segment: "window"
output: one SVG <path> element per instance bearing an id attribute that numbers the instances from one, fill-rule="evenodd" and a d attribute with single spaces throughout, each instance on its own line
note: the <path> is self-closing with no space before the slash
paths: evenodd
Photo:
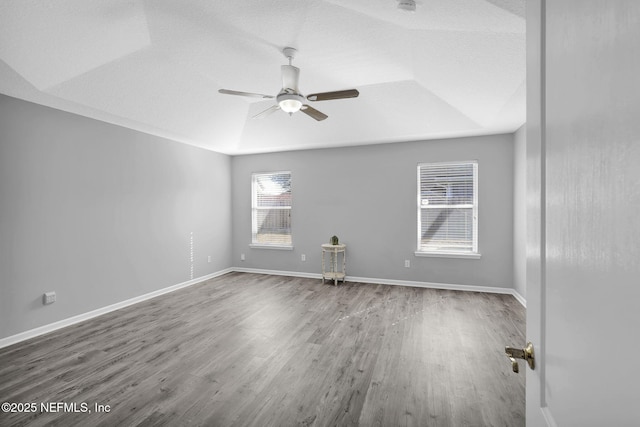
<path id="1" fill-rule="evenodd" d="M 291 172 L 274 172 L 272 173 L 256 173 L 252 175 L 252 246 L 291 248 L 292 243 L 291 232 Z"/>
<path id="2" fill-rule="evenodd" d="M 418 165 L 418 214 L 417 255 L 454 256 L 479 258 L 477 246 L 477 213 L 478 209 L 477 194 L 477 162 L 472 161 L 449 163 L 428 163 Z"/>

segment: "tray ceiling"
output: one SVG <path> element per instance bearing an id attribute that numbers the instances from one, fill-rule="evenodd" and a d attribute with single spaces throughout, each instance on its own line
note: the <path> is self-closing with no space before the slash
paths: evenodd
<path id="1" fill-rule="evenodd" d="M 524 0 L 418 0 L 414 14 L 397 9 L 397 0 L 207 0 L 104 0 L 96 3 L 83 0 L 5 0 L 0 3 L 0 93 L 223 153 L 238 154 L 513 132 L 525 122 L 525 31 Z M 280 66 L 287 63 L 280 50 L 287 45 L 299 50 L 293 64 L 300 68 L 300 89 L 304 94 L 354 88 L 361 92 L 358 98 L 311 103 L 330 117 L 320 123 L 299 112 L 290 116 L 280 111 L 261 119 L 250 118 L 276 101 L 236 97 L 217 93 L 220 88 L 275 95 L 281 88 Z"/>

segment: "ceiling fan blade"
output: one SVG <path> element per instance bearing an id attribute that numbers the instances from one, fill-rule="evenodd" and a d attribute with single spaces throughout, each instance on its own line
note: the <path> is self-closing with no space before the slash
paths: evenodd
<path id="1" fill-rule="evenodd" d="M 306 104 L 301 107 L 301 111 L 316 120 L 319 121 L 325 120 L 328 116 L 321 112 Z"/>
<path id="2" fill-rule="evenodd" d="M 298 88 L 299 76 L 300 69 L 294 66 L 290 65 L 282 65 L 281 68 L 283 84 L 283 89 L 290 89 L 297 93 L 299 92 Z"/>
<path id="3" fill-rule="evenodd" d="M 279 105 L 276 104 L 269 108 L 257 114 L 252 117 L 253 119 L 266 117 L 267 116 L 280 109 Z"/>
<path id="4" fill-rule="evenodd" d="M 355 89 L 351 89 L 347 90 L 335 91 L 329 92 L 317 93 L 308 95 L 307 98 L 310 101 L 320 101 L 340 99 L 350 98 L 354 98 L 359 96 L 359 91 Z"/>
<path id="5" fill-rule="evenodd" d="M 274 98 L 274 96 L 261 94 L 245 92 L 231 90 L 223 89 L 219 89 L 219 93 L 231 95 L 237 95 L 239 96 L 250 97 L 268 99 Z"/>

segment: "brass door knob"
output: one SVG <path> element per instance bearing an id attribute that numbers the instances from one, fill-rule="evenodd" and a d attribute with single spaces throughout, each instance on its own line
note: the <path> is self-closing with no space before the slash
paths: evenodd
<path id="1" fill-rule="evenodd" d="M 507 356 L 510 360 L 512 364 L 512 368 L 513 372 L 518 373 L 519 371 L 519 367 L 517 359 L 522 359 L 526 361 L 531 369 L 535 369 L 534 356 L 534 348 L 532 343 L 528 342 L 526 347 L 523 349 L 514 348 L 509 346 L 505 347 L 505 352 Z"/>

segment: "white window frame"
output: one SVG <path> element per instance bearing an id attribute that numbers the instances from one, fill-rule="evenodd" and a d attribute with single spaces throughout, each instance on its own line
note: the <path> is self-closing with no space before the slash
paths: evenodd
<path id="1" fill-rule="evenodd" d="M 262 207 L 258 206 L 258 187 L 257 182 L 259 177 L 283 174 L 288 174 L 291 181 L 291 171 L 276 171 L 274 172 L 262 172 L 252 173 L 251 190 L 251 196 L 252 200 L 251 204 L 252 230 L 252 241 L 249 247 L 256 248 L 286 250 L 293 250 L 293 238 L 292 233 L 289 234 L 291 243 L 287 244 L 276 242 L 261 242 L 257 240 L 258 230 L 258 211 L 267 209 L 271 210 L 275 209 L 279 209 L 288 211 L 290 217 L 292 208 L 291 204 L 284 206 Z"/>
<path id="2" fill-rule="evenodd" d="M 430 257 L 465 258 L 478 259 L 482 256 L 478 251 L 478 164 L 477 160 L 470 160 L 466 161 L 440 162 L 419 163 L 417 167 L 417 247 L 415 256 Z M 448 166 L 452 166 L 469 165 L 473 165 L 473 205 L 446 205 L 453 208 L 472 208 L 473 227 L 472 232 L 472 249 L 467 251 L 461 250 L 426 250 L 422 248 L 422 209 L 437 208 L 441 206 L 426 206 L 422 204 L 421 191 L 421 168 L 430 166 L 440 168 Z"/>

